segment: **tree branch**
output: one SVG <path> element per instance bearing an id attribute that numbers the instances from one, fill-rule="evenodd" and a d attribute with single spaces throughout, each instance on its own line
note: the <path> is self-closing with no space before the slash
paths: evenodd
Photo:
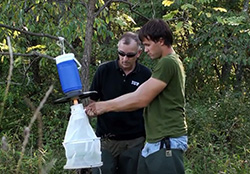
<path id="1" fill-rule="evenodd" d="M 13 85 L 18 85 L 19 86 L 23 84 L 21 83 L 19 83 L 13 82 L 11 80 L 10 84 Z M 0 85 L 6 84 L 7 82 L 8 81 L 4 82 L 0 82 Z"/>
<path id="2" fill-rule="evenodd" d="M 112 3 L 112 0 L 107 0 L 109 1 L 105 2 L 105 4 L 95 13 L 94 18 L 96 18 L 103 10 L 105 8 L 111 3 Z"/>
<path id="3" fill-rule="evenodd" d="M 88 9 L 88 5 L 84 0 L 80 3 L 85 6 L 86 9 Z"/>
<path id="4" fill-rule="evenodd" d="M 35 51 L 31 51 L 33 52 L 27 54 L 19 53 L 13 53 L 14 56 L 18 56 L 29 57 L 35 56 L 42 57 L 52 60 L 55 60 L 54 57 L 53 57 L 43 54 L 40 53 Z M 0 55 L 8 55 L 11 53 L 7 52 L 0 52 Z"/>
<path id="5" fill-rule="evenodd" d="M 9 73 L 7 79 L 7 85 L 6 87 L 3 101 L 1 105 L 2 105 L 2 109 L 0 113 L 0 129 L 1 131 L 1 127 L 2 115 L 3 117 L 5 103 L 7 99 L 7 97 L 9 90 L 11 79 L 13 71 L 14 66 L 13 68 L 14 61 L 13 56 L 12 44 L 11 46 L 11 43 L 10 38 L 8 35 L 7 39 L 9 50 L 10 60 L 10 64 Z"/>
<path id="6" fill-rule="evenodd" d="M 42 141 L 43 134 L 42 127 L 43 129 L 42 116 L 42 115 L 40 111 L 37 113 L 38 129 L 38 149 L 41 150 L 42 150 L 43 146 L 43 139 Z M 33 112 L 34 114 L 36 111 L 36 109 L 34 105 L 29 98 L 24 97 L 24 100 L 25 102 L 30 108 Z M 38 164 L 39 168 L 39 173 L 41 173 L 42 167 L 42 156 L 41 152 L 39 153 L 38 154 L 39 158 L 38 160 L 39 166 Z"/>
<path id="7" fill-rule="evenodd" d="M 41 33 L 36 33 L 23 30 L 19 28 L 17 28 L 3 24 L 0 24 L 0 27 L 6 28 L 12 30 L 19 31 L 21 33 L 34 36 L 41 37 L 45 37 L 56 40 L 60 40 L 59 37 L 54 36 L 52 35 Z M 64 40 L 65 43 L 71 50 L 75 55 L 77 58 L 78 56 L 78 55 L 74 48 L 73 47 L 68 41 Z"/>

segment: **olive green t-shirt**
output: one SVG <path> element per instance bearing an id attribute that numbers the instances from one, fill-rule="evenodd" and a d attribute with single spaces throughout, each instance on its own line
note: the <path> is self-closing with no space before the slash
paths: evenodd
<path id="1" fill-rule="evenodd" d="M 153 71 L 152 78 L 158 79 L 166 83 L 167 85 L 161 93 L 153 99 L 153 101 L 145 108 L 144 113 L 146 136 L 147 142 L 153 143 L 158 141 L 165 137 L 177 137 L 182 136 L 187 134 L 187 127 L 186 122 L 184 104 L 185 106 L 185 75 L 183 65 L 177 54 L 170 54 L 165 57 L 158 59 Z"/>

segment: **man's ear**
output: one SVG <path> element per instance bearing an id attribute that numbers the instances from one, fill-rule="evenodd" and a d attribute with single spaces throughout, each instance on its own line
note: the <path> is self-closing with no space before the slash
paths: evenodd
<path id="1" fill-rule="evenodd" d="M 165 40 L 162 38 L 159 39 L 160 45 L 164 45 Z"/>
<path id="2" fill-rule="evenodd" d="M 137 58 L 140 57 L 141 53 L 142 53 L 142 49 L 139 49 L 137 54 Z"/>

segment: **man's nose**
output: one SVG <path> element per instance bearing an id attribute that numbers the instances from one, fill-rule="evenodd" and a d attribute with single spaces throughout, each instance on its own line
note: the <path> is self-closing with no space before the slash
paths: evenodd
<path id="1" fill-rule="evenodd" d="M 123 56 L 124 61 L 125 60 L 128 60 L 129 58 L 128 59 L 127 55 Z"/>

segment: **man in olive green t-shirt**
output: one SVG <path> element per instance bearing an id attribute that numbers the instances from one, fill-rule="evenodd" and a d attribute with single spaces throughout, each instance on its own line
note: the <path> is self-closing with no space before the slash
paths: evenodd
<path id="1" fill-rule="evenodd" d="M 145 110 L 144 116 L 146 128 L 147 140 L 149 142 L 156 142 L 160 140 L 165 137 L 178 137 L 186 134 L 187 129 L 186 125 L 184 107 L 185 102 L 184 95 L 184 88 L 185 76 L 182 64 L 177 54 L 172 53 L 158 60 L 153 72 L 152 77 L 153 78 L 160 80 L 168 84 L 166 88 L 149 103 Z"/>

